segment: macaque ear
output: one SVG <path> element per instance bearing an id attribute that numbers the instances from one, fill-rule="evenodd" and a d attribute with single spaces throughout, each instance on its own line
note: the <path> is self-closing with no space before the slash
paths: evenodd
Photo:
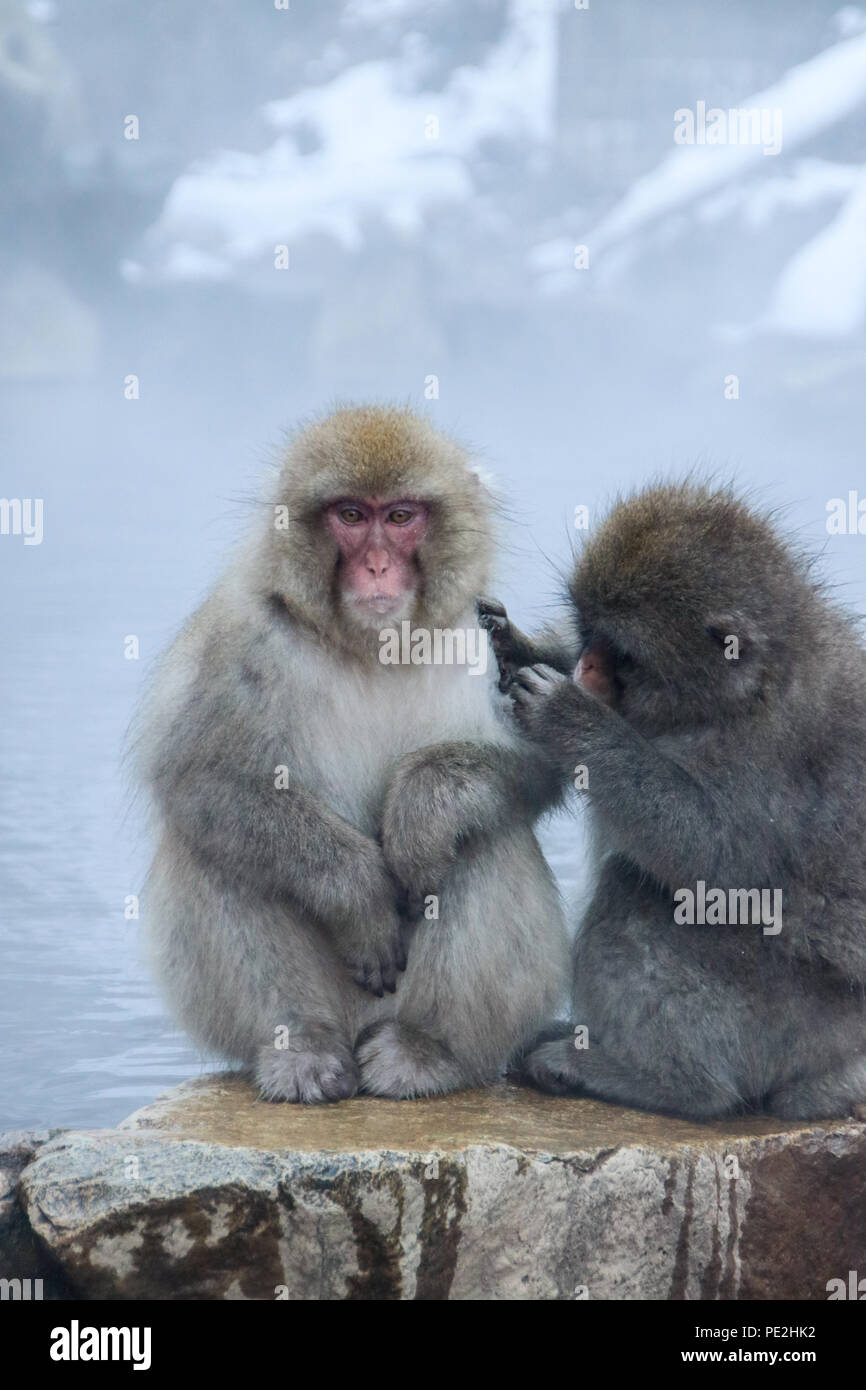
<path id="1" fill-rule="evenodd" d="M 495 475 L 480 464 L 473 457 L 468 460 L 468 471 L 479 490 L 495 495 L 497 490 L 497 481 Z"/>
<path id="2" fill-rule="evenodd" d="M 748 657 L 753 658 L 759 656 L 766 646 L 765 635 L 753 619 L 733 610 L 728 612 L 710 614 L 705 624 L 705 630 L 712 640 L 722 647 L 736 643 L 741 658 Z"/>
<path id="3" fill-rule="evenodd" d="M 705 631 L 713 643 L 717 645 L 723 657 L 730 665 L 732 675 L 744 694 L 752 693 L 761 687 L 763 659 L 766 648 L 766 636 L 753 620 L 740 613 L 732 612 L 712 614 L 705 624 Z"/>

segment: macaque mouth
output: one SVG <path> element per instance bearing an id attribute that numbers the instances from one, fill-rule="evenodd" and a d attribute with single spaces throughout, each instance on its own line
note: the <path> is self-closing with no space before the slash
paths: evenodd
<path id="1" fill-rule="evenodd" d="M 404 590 L 390 593 L 380 592 L 368 594 L 352 594 L 352 601 L 355 605 L 384 612 L 403 600 L 406 595 Z"/>

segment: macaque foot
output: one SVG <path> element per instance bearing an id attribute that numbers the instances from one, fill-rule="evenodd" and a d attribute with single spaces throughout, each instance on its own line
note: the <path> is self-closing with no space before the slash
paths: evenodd
<path id="1" fill-rule="evenodd" d="M 866 1102 L 855 1098 L 863 1095 L 866 1078 L 866 1066 L 861 1059 L 839 1072 L 831 1072 L 821 1076 L 799 1080 L 774 1092 L 768 1097 L 765 1106 L 768 1113 L 780 1119 L 810 1121 L 851 1118 L 861 1122 L 866 1121 Z"/>
<path id="2" fill-rule="evenodd" d="M 264 1100 L 311 1104 L 332 1102 L 352 1097 L 357 1093 L 360 1081 L 359 1069 L 350 1049 L 336 1033 L 314 1027 L 307 1032 L 290 1034 L 287 1047 L 283 1048 L 268 1043 L 259 1049 L 254 1069 L 255 1079 Z"/>
<path id="3" fill-rule="evenodd" d="M 368 1025 L 359 1035 L 355 1049 L 355 1057 L 360 1068 L 361 1088 L 365 1093 L 396 1099 L 416 1097 L 452 1091 L 465 1082 L 459 1063 L 445 1044 L 398 1020 L 386 1020 Z"/>
<path id="4" fill-rule="evenodd" d="M 743 1098 L 729 1085 L 713 1080 L 703 1071 L 698 1075 L 679 1068 L 675 1076 L 659 1077 L 613 1057 L 597 1044 L 589 1047 L 575 1047 L 575 1034 L 571 1029 L 568 1034 L 540 1040 L 521 1062 L 515 1078 L 553 1095 L 579 1095 L 657 1113 L 704 1121 L 737 1113 L 743 1108 Z"/>
<path id="5" fill-rule="evenodd" d="M 562 1095 L 578 1092 L 581 1088 L 581 1055 L 575 1047 L 573 1034 L 569 1032 L 568 1036 L 558 1037 L 553 1040 L 542 1042 L 524 1057 L 517 1070 L 517 1078 L 551 1094 Z"/>

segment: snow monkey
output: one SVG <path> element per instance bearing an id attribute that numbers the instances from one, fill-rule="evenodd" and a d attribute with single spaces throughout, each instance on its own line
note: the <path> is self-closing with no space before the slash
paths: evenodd
<path id="1" fill-rule="evenodd" d="M 707 1118 L 754 1110 L 801 1121 L 842 1116 L 866 1103 L 866 659 L 854 620 L 828 600 L 805 558 L 787 544 L 773 525 L 729 492 L 690 485 L 654 487 L 619 504 L 580 556 L 569 586 L 572 636 L 538 646 L 510 627 L 503 609 L 488 604 L 486 614 L 523 729 L 546 758 L 554 758 L 589 802 L 597 851 L 597 886 L 575 944 L 573 1022 L 551 1028 L 523 1062 L 524 1076 L 548 1091 L 580 1093 L 686 1117 Z"/>
<path id="2" fill-rule="evenodd" d="M 175 1014 L 202 1045 L 250 1067 L 264 1098 L 316 1103 L 366 1093 L 395 1098 L 440 1093 L 493 1080 L 567 994 L 568 952 L 558 892 L 532 831 L 533 819 L 560 794 L 558 771 L 517 731 L 475 608 L 492 556 L 492 498 L 462 449 L 406 409 L 345 407 L 300 432 L 289 447 L 264 521 L 163 659 L 142 717 L 140 758 L 159 821 L 159 843 L 149 882 L 149 932 L 156 971 Z"/>

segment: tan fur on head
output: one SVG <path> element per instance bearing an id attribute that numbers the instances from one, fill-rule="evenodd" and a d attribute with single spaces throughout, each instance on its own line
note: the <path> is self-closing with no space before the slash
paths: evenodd
<path id="1" fill-rule="evenodd" d="M 420 584 L 411 619 L 416 625 L 445 627 L 457 621 L 487 587 L 492 545 L 492 498 L 471 466 L 467 453 L 424 419 L 406 408 L 379 406 L 344 407 L 301 431 L 293 440 L 284 459 L 273 503 L 288 506 L 289 530 L 271 529 L 267 542 L 274 587 L 291 609 L 316 629 L 330 632 L 340 620 L 332 583 L 338 554 L 322 523 L 322 508 L 341 499 L 375 497 L 427 502 L 431 511 L 427 534 L 418 551 Z"/>

